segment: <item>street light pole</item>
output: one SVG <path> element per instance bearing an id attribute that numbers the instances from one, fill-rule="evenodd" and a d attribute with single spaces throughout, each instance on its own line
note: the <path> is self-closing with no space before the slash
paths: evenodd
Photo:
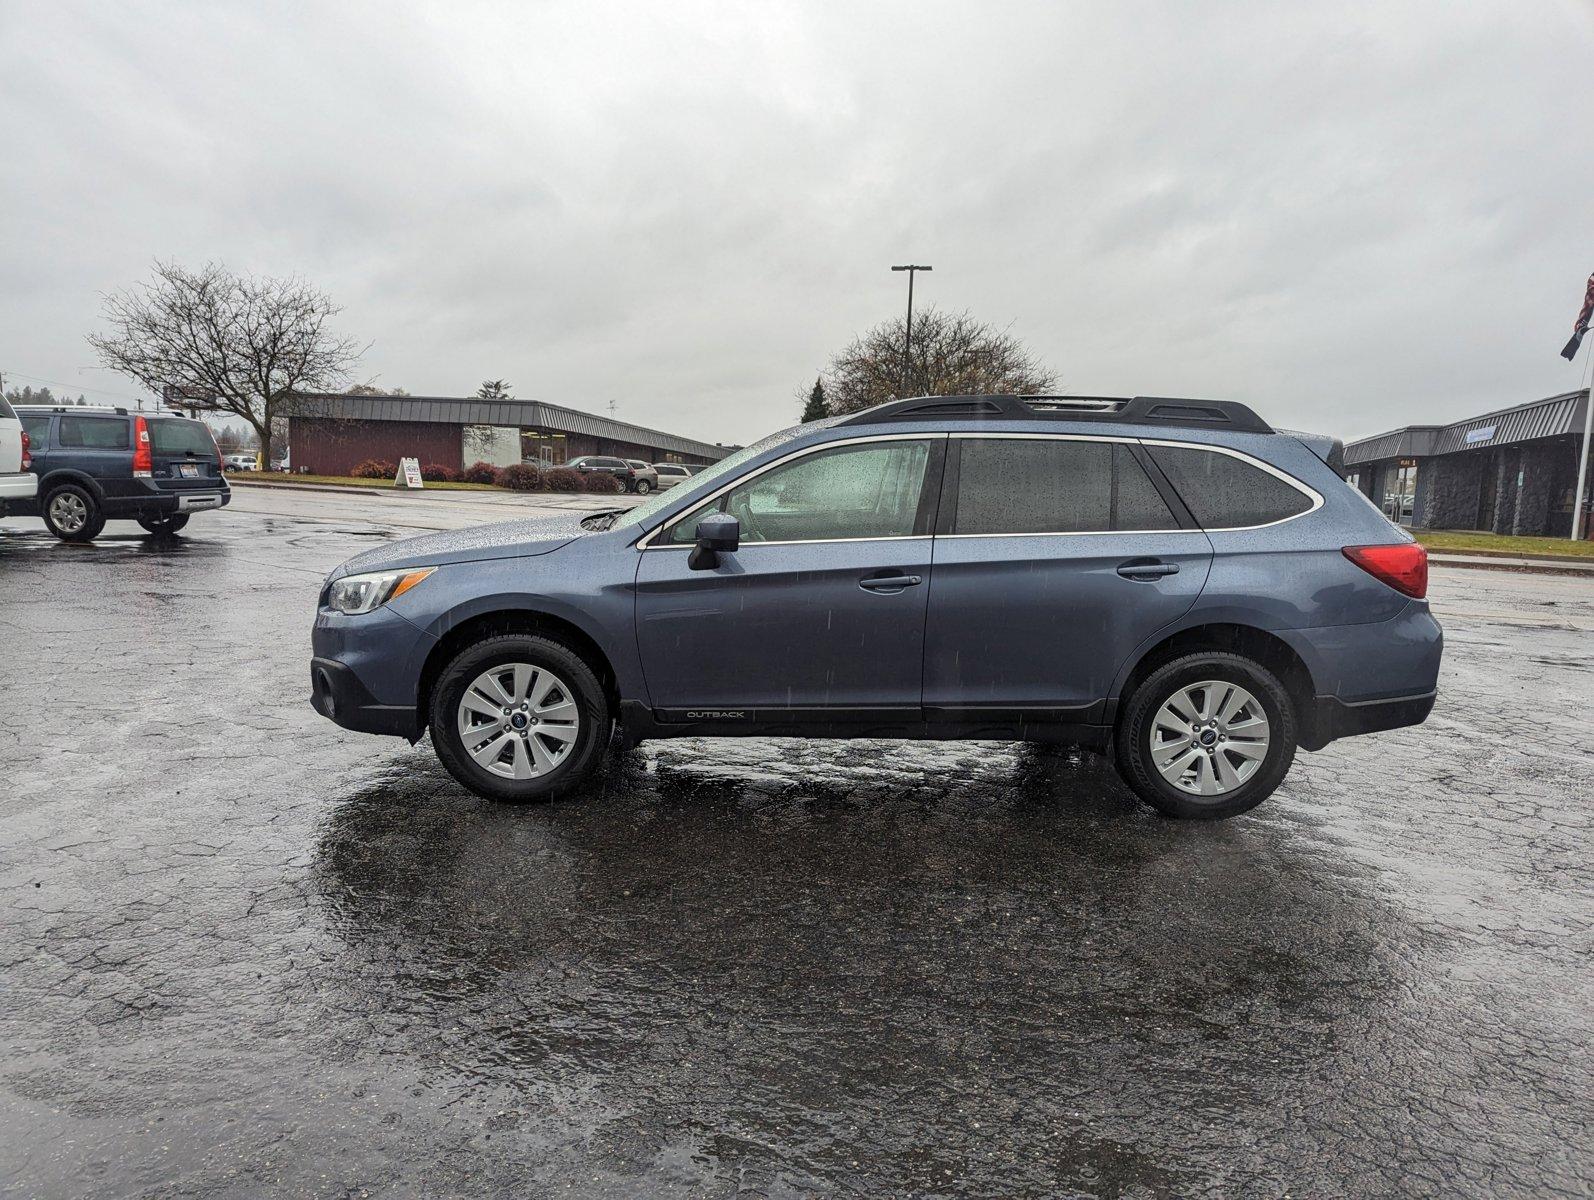
<path id="1" fill-rule="evenodd" d="M 890 268 L 894 272 L 906 271 L 909 275 L 909 281 L 902 379 L 900 391 L 906 396 L 908 391 L 909 368 L 911 351 L 911 333 L 914 277 L 916 272 L 933 270 L 933 267 L 927 265 L 909 264 L 907 265 L 895 265 Z"/>

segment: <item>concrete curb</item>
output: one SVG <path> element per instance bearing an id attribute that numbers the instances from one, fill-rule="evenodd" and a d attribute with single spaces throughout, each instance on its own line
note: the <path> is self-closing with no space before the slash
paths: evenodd
<path id="1" fill-rule="evenodd" d="M 1450 558 L 1429 554 L 1429 565 L 1456 568 L 1553 575 L 1594 579 L 1594 564 L 1586 566 L 1564 560 L 1534 560 L 1501 558 L 1495 561 L 1486 561 L 1475 559 Z"/>

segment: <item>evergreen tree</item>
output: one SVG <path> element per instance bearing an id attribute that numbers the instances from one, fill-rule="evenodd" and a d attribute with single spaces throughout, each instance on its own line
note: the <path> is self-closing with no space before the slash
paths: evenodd
<path id="1" fill-rule="evenodd" d="M 800 419 L 804 423 L 822 419 L 830 415 L 822 380 L 816 379 L 812 389 L 809 393 L 805 402 Z"/>

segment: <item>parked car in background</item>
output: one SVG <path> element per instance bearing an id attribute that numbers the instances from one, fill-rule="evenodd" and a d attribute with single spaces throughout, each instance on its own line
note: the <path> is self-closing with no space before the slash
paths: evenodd
<path id="1" fill-rule="evenodd" d="M 35 497 L 38 479 L 32 471 L 30 436 L 16 413 L 4 397 L 0 395 L 0 516 L 6 515 L 9 503 L 30 501 Z"/>
<path id="2" fill-rule="evenodd" d="M 79 406 L 20 406 L 17 411 L 32 442 L 33 469 L 38 478 L 36 500 L 20 502 L 13 511 L 42 517 L 52 534 L 65 541 L 86 542 L 98 536 L 107 520 L 132 519 L 151 533 L 174 533 L 186 526 L 192 512 L 222 507 L 230 502 L 230 490 L 222 469 L 222 457 L 206 424 L 171 412 L 130 412 L 126 409 Z"/>
<path id="3" fill-rule="evenodd" d="M 623 490 L 645 494 L 656 489 L 656 474 L 651 472 L 645 477 L 639 475 L 636 466 L 626 460 L 604 456 L 582 456 L 567 462 L 566 466 L 583 473 L 606 473 L 614 476 L 621 484 Z M 638 464 L 644 467 L 648 464 Z"/>
<path id="4" fill-rule="evenodd" d="M 257 463 L 257 456 L 253 454 L 244 454 L 237 453 L 224 456 L 223 461 L 224 469 L 230 471 L 252 471 L 256 469 Z"/>
<path id="5" fill-rule="evenodd" d="M 1135 793 L 1170 817 L 1225 817 L 1252 809 L 1281 783 L 1299 747 L 1314 751 L 1341 737 L 1421 723 L 1433 708 L 1443 638 L 1426 602 L 1427 553 L 1341 478 L 1342 446 L 1331 438 L 1276 431 L 1243 404 L 1193 400 L 977 396 L 914 398 L 795 427 L 740 451 L 632 510 L 511 523 L 394 542 L 348 560 L 324 582 L 313 632 L 312 705 L 345 728 L 430 740 L 443 765 L 469 790 L 503 801 L 539 800 L 572 791 L 591 773 L 617 722 L 626 740 L 714 736 L 969 738 L 1078 744 L 1109 755 Z"/>
<path id="6" fill-rule="evenodd" d="M 657 477 L 657 486 L 661 489 L 666 489 L 687 481 L 692 477 L 692 471 L 682 464 L 674 463 L 658 463 L 653 464 Z"/>
<path id="7" fill-rule="evenodd" d="M 624 460 L 633 471 L 634 481 L 632 489 L 640 494 L 658 490 L 659 486 L 659 474 L 652 464 L 638 460 Z"/>

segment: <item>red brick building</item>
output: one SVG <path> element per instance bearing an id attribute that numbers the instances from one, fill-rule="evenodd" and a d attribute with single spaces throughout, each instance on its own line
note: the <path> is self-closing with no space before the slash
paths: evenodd
<path id="1" fill-rule="evenodd" d="M 316 474 L 345 475 L 358 463 L 368 460 L 397 462 L 405 456 L 458 469 L 481 460 L 500 466 L 524 461 L 556 466 L 583 455 L 598 454 L 654 462 L 678 462 L 701 467 L 727 456 L 735 447 L 711 444 L 540 401 L 439 397 L 375 396 L 326 393 L 307 396 L 289 421 L 290 460 L 294 468 Z"/>

